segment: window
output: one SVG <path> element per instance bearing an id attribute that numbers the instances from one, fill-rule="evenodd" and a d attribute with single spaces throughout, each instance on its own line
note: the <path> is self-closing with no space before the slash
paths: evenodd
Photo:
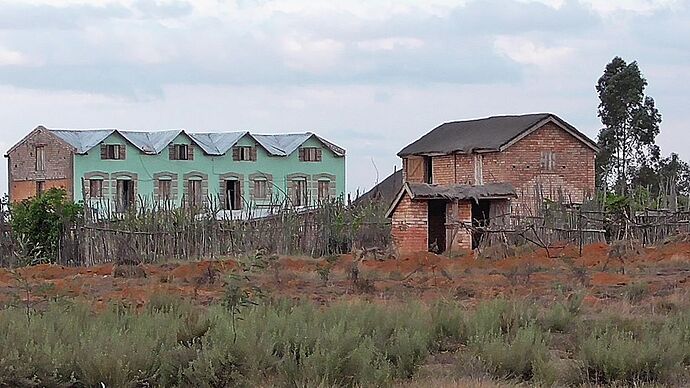
<path id="1" fill-rule="evenodd" d="M 193 160 L 193 149 L 190 145 L 184 144 L 175 144 L 169 146 L 169 160 Z"/>
<path id="2" fill-rule="evenodd" d="M 307 189 L 306 180 L 301 179 L 299 180 L 293 180 L 292 185 L 293 183 L 293 206 L 303 206 L 307 205 Z"/>
<path id="3" fill-rule="evenodd" d="M 161 200 L 169 200 L 171 197 L 171 183 L 172 183 L 171 179 L 159 179 L 158 182 L 158 198 Z"/>
<path id="4" fill-rule="evenodd" d="M 237 146 L 233 148 L 233 161 L 256 161 L 256 148 L 249 146 Z"/>
<path id="5" fill-rule="evenodd" d="M 299 153 L 300 161 L 311 162 L 317 162 L 321 161 L 322 157 L 322 153 L 320 148 L 316 147 L 303 147 L 299 149 Z"/>
<path id="6" fill-rule="evenodd" d="M 253 192 L 254 198 L 259 199 L 263 199 L 267 198 L 267 181 L 263 179 L 258 179 L 254 180 L 254 190 Z"/>
<path id="7" fill-rule="evenodd" d="M 187 202 L 189 206 L 195 207 L 201 205 L 202 196 L 201 189 L 201 185 L 202 181 L 198 179 L 194 179 L 187 182 Z"/>
<path id="8" fill-rule="evenodd" d="M 36 146 L 35 149 L 35 168 L 37 172 L 41 172 L 44 171 L 45 167 L 45 159 L 44 146 Z"/>
<path id="9" fill-rule="evenodd" d="M 475 154 L 474 157 L 474 168 L 475 180 L 474 184 L 477 185 L 483 185 L 483 155 L 479 154 Z"/>
<path id="10" fill-rule="evenodd" d="M 44 191 L 44 186 L 45 182 L 43 181 L 36 181 L 36 196 L 40 196 Z"/>
<path id="11" fill-rule="evenodd" d="M 432 184 L 433 182 L 433 162 L 432 157 L 428 156 L 424 156 L 424 168 L 425 166 L 424 179 L 425 183 Z"/>
<path id="12" fill-rule="evenodd" d="M 541 169 L 547 171 L 551 171 L 555 169 L 555 165 L 556 157 L 555 152 L 549 151 L 542 151 L 541 154 L 541 158 L 540 165 Z"/>
<path id="13" fill-rule="evenodd" d="M 319 180 L 318 183 L 318 201 L 322 201 L 330 199 L 330 181 L 326 180 Z"/>
<path id="14" fill-rule="evenodd" d="M 103 180 L 101 179 L 90 179 L 89 182 L 89 197 L 92 198 L 101 198 L 103 195 L 102 188 Z"/>
<path id="15" fill-rule="evenodd" d="M 125 159 L 125 150 L 124 146 L 120 145 L 112 144 L 101 144 L 101 159 L 118 160 Z"/>

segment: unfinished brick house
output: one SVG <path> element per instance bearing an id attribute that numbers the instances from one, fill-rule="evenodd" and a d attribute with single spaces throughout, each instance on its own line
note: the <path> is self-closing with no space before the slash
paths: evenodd
<path id="1" fill-rule="evenodd" d="M 561 201 L 576 205 L 591 197 L 595 189 L 595 158 L 598 148 L 594 141 L 554 114 L 542 113 L 496 117 L 444 123 L 397 153 L 403 160 L 403 185 L 390 207 L 387 215 L 392 221 L 392 236 L 399 254 L 426 251 L 442 252 L 449 248 L 474 249 L 480 236 L 470 234 L 461 224 L 484 225 L 499 216 L 507 214 L 531 215 L 544 200 Z"/>

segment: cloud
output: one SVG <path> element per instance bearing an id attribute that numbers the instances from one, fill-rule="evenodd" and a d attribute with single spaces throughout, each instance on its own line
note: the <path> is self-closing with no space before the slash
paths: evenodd
<path id="1" fill-rule="evenodd" d="M 0 66 L 15 65 L 23 65 L 28 63 L 28 59 L 20 52 L 4 48 L 0 46 Z"/>
<path id="2" fill-rule="evenodd" d="M 575 51 L 572 47 L 563 46 L 551 47 L 546 47 L 527 38 L 512 36 L 498 36 L 494 42 L 494 46 L 498 52 L 508 57 L 514 61 L 523 64 L 531 65 L 546 68 L 561 64 L 571 59 Z"/>

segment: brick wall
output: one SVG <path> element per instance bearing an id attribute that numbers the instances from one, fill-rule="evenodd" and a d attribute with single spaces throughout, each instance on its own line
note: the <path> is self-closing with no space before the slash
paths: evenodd
<path id="1" fill-rule="evenodd" d="M 392 224 L 392 237 L 399 255 L 402 255 L 414 252 L 425 252 L 428 248 L 428 234 L 427 230 L 428 220 L 428 206 L 426 201 L 414 201 L 405 193 L 396 208 L 391 220 Z"/>
<path id="2" fill-rule="evenodd" d="M 512 183 L 515 187 L 519 198 L 513 201 L 513 212 L 528 212 L 535 199 L 535 195 L 539 190 L 546 198 L 557 200 L 562 196 L 566 201 L 579 202 L 594 193 L 595 185 L 595 152 L 577 139 L 553 123 L 548 123 L 501 152 L 484 153 L 482 159 L 482 167 L 483 183 L 504 182 Z M 475 157 L 470 154 L 457 154 L 432 157 L 433 175 L 434 184 L 479 184 L 475 180 Z M 552 171 L 541 169 L 542 151 L 554 152 L 555 157 Z"/>
<path id="3" fill-rule="evenodd" d="M 13 149 L 8 153 L 9 193 L 11 202 L 17 202 L 36 195 L 36 181 L 44 181 L 44 190 L 54 187 L 62 187 L 66 189 L 71 200 L 73 198 L 72 194 L 73 186 L 72 147 L 56 137 L 43 127 L 38 127 L 28 135 Z M 36 171 L 36 146 L 43 146 L 44 158 L 44 166 L 43 171 Z"/>

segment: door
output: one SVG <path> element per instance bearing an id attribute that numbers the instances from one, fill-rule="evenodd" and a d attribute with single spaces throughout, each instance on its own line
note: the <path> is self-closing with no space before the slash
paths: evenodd
<path id="1" fill-rule="evenodd" d="M 133 180 L 118 179 L 117 182 L 116 192 L 117 196 L 117 210 L 120 212 L 124 212 L 130 209 L 133 203 L 134 199 L 134 195 Z"/>
<path id="2" fill-rule="evenodd" d="M 428 203 L 428 251 L 440 254 L 446 250 L 446 211 L 447 201 L 443 200 L 430 200 Z"/>
<path id="3" fill-rule="evenodd" d="M 240 210 L 242 206 L 241 205 L 240 180 L 226 180 L 225 183 L 225 210 Z"/>

